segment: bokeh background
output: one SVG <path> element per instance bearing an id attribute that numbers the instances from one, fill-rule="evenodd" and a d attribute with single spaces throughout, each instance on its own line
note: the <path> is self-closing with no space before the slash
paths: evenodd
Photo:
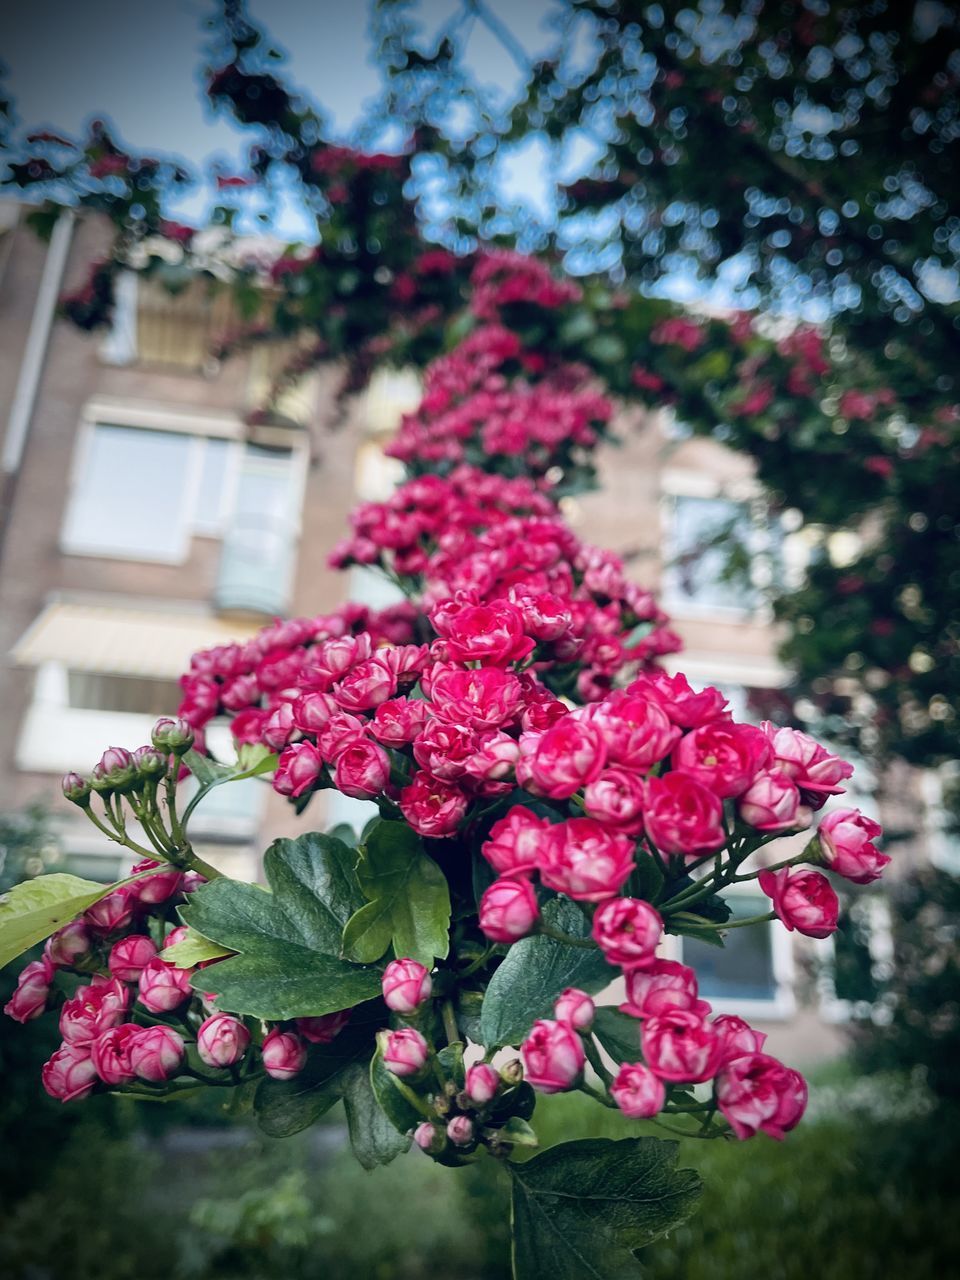
<path id="1" fill-rule="evenodd" d="M 706 997 L 768 1031 L 771 1051 L 810 1074 L 811 1112 L 787 1143 L 684 1144 L 680 1161 L 701 1168 L 707 1188 L 699 1214 L 641 1258 L 655 1280 L 941 1278 L 957 1266 L 960 1096 L 960 837 L 956 814 L 960 656 L 960 527 L 957 523 L 960 65 L 956 8 L 938 3 L 845 6 L 825 0 L 661 5 L 534 0 L 208 4 L 45 0 L 0 17 L 4 161 L 0 194 L 0 717 L 0 890 L 45 869 L 113 880 L 123 859 L 76 823 L 57 793 L 60 772 L 91 766 L 108 742 L 135 748 L 179 698 L 176 681 L 194 649 L 249 635 L 267 618 L 392 601 L 391 588 L 366 573 L 334 574 L 325 563 L 354 503 L 386 497 L 399 475 L 383 448 L 417 397 L 417 370 L 445 339 L 442 316 L 398 338 L 390 369 L 356 358 L 395 280 L 387 234 L 365 276 L 343 226 L 369 214 L 356 190 L 305 181 L 303 160 L 344 144 L 390 155 L 414 149 L 397 239 L 414 216 L 424 238 L 461 255 L 492 241 L 548 254 L 568 271 L 623 291 L 625 322 L 567 337 L 614 390 L 634 397 L 598 462 L 598 490 L 568 495 L 564 513 L 581 537 L 616 550 L 670 613 L 685 646 L 669 667 L 723 688 L 737 717 L 792 722 L 819 734 L 857 763 L 855 804 L 885 823 L 889 878 L 847 902 L 837 937 L 816 945 L 776 929 L 733 932 L 724 953 L 686 942 Z M 52 1026 L 0 1026 L 0 1274 L 27 1280 L 353 1276 L 495 1280 L 510 1273 L 505 1193 L 488 1167 L 445 1171 L 413 1153 L 371 1174 L 355 1165 L 338 1110 L 299 1138 L 273 1142 L 218 1099 L 149 1105 L 106 1096 L 64 1108 L 41 1093 L 38 1067 L 57 1044 Z M 296 828 L 279 799 L 254 779 L 199 808 L 201 853 L 232 874 L 254 878 L 268 839 Z M 581 1098 L 544 1099 L 537 1113 L 541 1142 L 628 1130 Z M 242 286 L 258 273 L 271 281 L 286 321 L 251 343 Z M 355 806 L 329 801 L 316 822 L 361 821 Z M 292 110 L 298 151 L 276 121 Z M 19 964 L 0 974 L 0 999 L 12 989 Z M 759 316 L 747 340 L 737 324 L 745 312 Z M 303 336 L 323 336 L 322 360 Z"/>

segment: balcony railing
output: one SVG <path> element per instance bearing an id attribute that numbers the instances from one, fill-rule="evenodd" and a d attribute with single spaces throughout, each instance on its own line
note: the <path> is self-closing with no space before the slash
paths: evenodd
<path id="1" fill-rule="evenodd" d="M 214 603 L 219 612 L 245 615 L 286 616 L 290 606 L 296 554 L 296 531 L 290 523 L 269 517 L 241 516 L 236 519 L 224 534 L 217 581 L 214 593 Z"/>

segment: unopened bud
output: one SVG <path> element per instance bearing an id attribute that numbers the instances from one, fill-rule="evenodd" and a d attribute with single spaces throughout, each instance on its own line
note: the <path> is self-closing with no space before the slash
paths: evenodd
<path id="1" fill-rule="evenodd" d="M 576 1031 L 585 1032 L 592 1026 L 596 1012 L 594 1002 L 588 994 L 576 988 L 566 988 L 555 1002 L 554 1009 L 556 1019 L 573 1027 Z"/>
<path id="2" fill-rule="evenodd" d="M 419 1032 L 412 1028 L 404 1028 L 388 1032 L 384 1038 L 382 1051 L 384 1066 L 392 1073 L 401 1077 L 416 1075 L 425 1067 L 429 1052 L 427 1041 Z"/>
<path id="3" fill-rule="evenodd" d="M 447 1136 L 454 1145 L 464 1147 L 471 1145 L 474 1140 L 474 1123 L 467 1115 L 459 1115 L 454 1117 L 448 1122 L 446 1130 Z"/>
<path id="4" fill-rule="evenodd" d="M 471 1103 L 479 1108 L 492 1101 L 498 1091 L 501 1082 L 499 1073 L 489 1063 L 477 1063 L 469 1068 L 466 1074 L 466 1093 Z"/>
<path id="5" fill-rule="evenodd" d="M 295 1077 L 305 1066 L 307 1058 L 306 1045 L 299 1035 L 276 1028 L 267 1033 L 261 1048 L 263 1065 L 267 1075 L 274 1079 L 285 1080 Z"/>
<path id="6" fill-rule="evenodd" d="M 137 772 L 131 752 L 123 748 L 109 747 L 103 754 L 99 762 L 98 767 L 103 777 L 112 790 L 123 792 L 130 789 L 137 782 Z"/>
<path id="7" fill-rule="evenodd" d="M 446 1140 L 443 1131 L 425 1120 L 415 1129 L 413 1137 L 416 1145 L 429 1154 L 438 1154 L 446 1145 Z"/>
<path id="8" fill-rule="evenodd" d="M 91 782 L 77 773 L 72 772 L 64 775 L 61 782 L 62 791 L 65 799 L 83 808 L 89 807 L 91 788 Z"/>
<path id="9" fill-rule="evenodd" d="M 193 730 L 185 719 L 164 717 L 158 720 L 154 726 L 151 735 L 151 741 L 158 750 L 172 753 L 179 756 L 187 752 L 193 744 L 195 735 Z"/>
<path id="10" fill-rule="evenodd" d="M 524 1078 L 523 1068 L 520 1059 L 513 1059 L 504 1065 L 500 1071 L 500 1076 L 506 1086 L 512 1087 L 521 1083 Z"/>
<path id="11" fill-rule="evenodd" d="M 138 774 L 142 779 L 162 776 L 166 773 L 167 765 L 167 757 L 154 746 L 145 745 L 137 749 L 133 754 L 133 762 Z"/>

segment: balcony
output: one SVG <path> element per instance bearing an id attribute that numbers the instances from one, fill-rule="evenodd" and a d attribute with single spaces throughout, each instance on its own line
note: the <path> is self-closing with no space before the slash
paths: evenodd
<path id="1" fill-rule="evenodd" d="M 222 615 L 285 617 L 290 607 L 295 566 L 297 536 L 295 527 L 291 522 L 268 516 L 245 515 L 232 523 L 224 533 L 217 580 L 214 590 L 214 605 Z"/>

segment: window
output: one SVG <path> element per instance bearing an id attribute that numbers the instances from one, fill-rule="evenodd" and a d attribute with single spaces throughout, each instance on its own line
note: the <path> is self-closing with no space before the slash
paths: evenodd
<path id="1" fill-rule="evenodd" d="M 795 1003 L 792 987 L 792 950 L 789 936 L 777 922 L 731 930 L 725 936 L 723 949 L 692 938 L 681 938 L 681 960 L 696 969 L 701 997 L 710 1001 L 718 1012 L 731 1012 L 762 1017 L 778 1018 L 787 1017 L 794 1011 Z M 760 893 L 736 892 L 727 895 L 727 901 L 732 909 L 732 919 L 743 919 L 769 911 L 769 900 Z"/>
<path id="2" fill-rule="evenodd" d="M 193 536 L 222 537 L 240 524 L 275 538 L 279 528 L 288 543 L 296 537 L 301 498 L 301 450 L 267 448 L 242 441 L 186 431 L 95 421 L 82 432 L 62 537 L 66 553 L 181 564 L 188 556 Z"/>
<path id="3" fill-rule="evenodd" d="M 664 578 L 664 593 L 673 605 L 689 603 L 714 608 L 751 611 L 759 604 L 759 595 L 749 575 L 749 559 L 756 546 L 755 531 L 749 503 L 733 501 L 723 497 L 673 495 L 668 498 L 666 564 Z"/>
<path id="4" fill-rule="evenodd" d="M 141 714 L 157 717 L 174 714 L 183 694 L 176 681 L 85 671 L 67 670 L 67 704 L 70 708 Z"/>
<path id="5" fill-rule="evenodd" d="M 173 371 L 196 373 L 215 371 L 217 365 L 211 353 L 217 342 L 236 328 L 239 321 L 233 299 L 228 289 L 218 289 L 212 281 L 194 281 L 174 292 L 157 282 L 138 277 L 134 272 L 123 272 L 118 279 L 113 324 L 101 347 L 101 358 L 107 363 L 122 365 L 136 363 Z"/>

